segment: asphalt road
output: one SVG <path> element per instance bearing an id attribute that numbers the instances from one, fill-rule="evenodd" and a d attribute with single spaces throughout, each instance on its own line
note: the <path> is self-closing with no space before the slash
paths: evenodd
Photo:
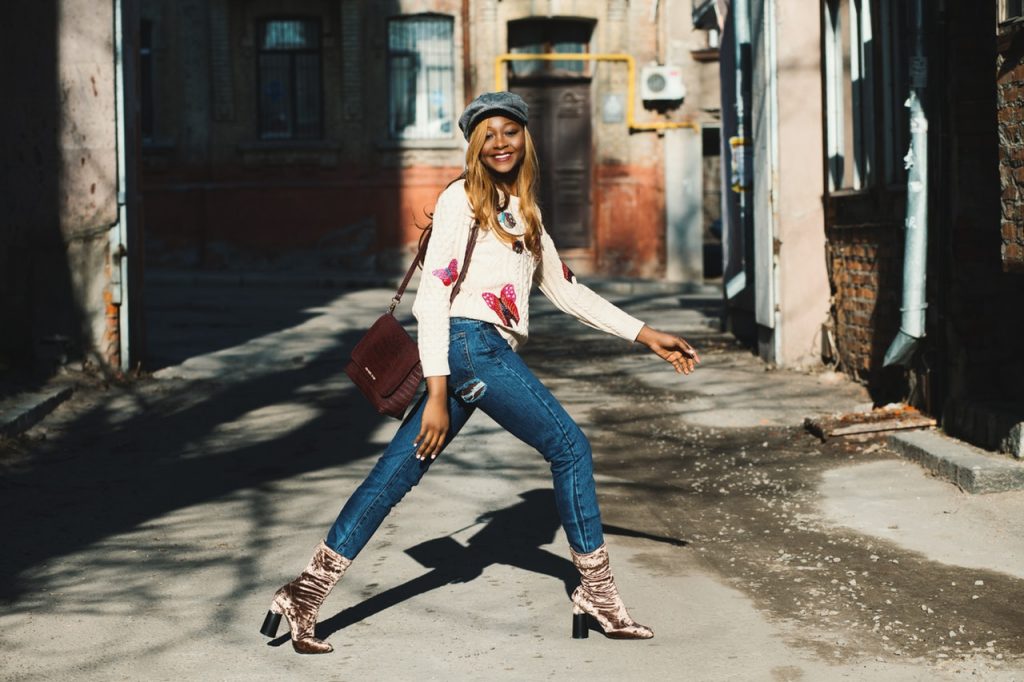
<path id="1" fill-rule="evenodd" d="M 5 520 L 0 575 L 0 679 L 372 679 L 909 680 L 1024 679 L 1021 557 L 1024 549 L 1014 527 L 1024 509 L 1020 493 L 971 498 L 900 460 L 878 439 L 818 441 L 798 428 L 805 415 L 853 409 L 868 400 L 859 388 L 834 375 L 770 370 L 717 329 L 717 297 L 631 294 L 611 297 L 651 324 L 680 331 L 703 351 L 698 373 L 684 379 L 636 347 L 580 326 L 535 298 L 527 361 L 562 400 L 593 441 L 603 517 L 617 582 L 634 616 L 657 632 L 651 641 L 571 640 L 569 594 L 576 580 L 558 522 L 544 460 L 479 414 L 385 524 L 323 606 L 319 630 L 337 649 L 330 656 L 298 657 L 283 636 L 269 642 L 256 633 L 273 591 L 297 572 L 397 425 L 366 408 L 339 370 L 346 351 L 391 297 L 386 289 L 355 292 L 297 287 L 170 286 L 147 290 L 155 376 L 122 384 L 93 381 L 26 436 L 0 446 L 0 512 Z"/>

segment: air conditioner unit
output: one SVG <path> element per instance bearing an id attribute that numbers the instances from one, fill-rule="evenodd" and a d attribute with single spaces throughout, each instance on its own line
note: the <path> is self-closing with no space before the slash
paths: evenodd
<path id="1" fill-rule="evenodd" d="M 646 102 L 662 103 L 673 102 L 682 102 L 686 94 L 686 88 L 683 82 L 681 67 L 670 65 L 649 65 L 643 67 L 641 73 L 641 99 Z"/>

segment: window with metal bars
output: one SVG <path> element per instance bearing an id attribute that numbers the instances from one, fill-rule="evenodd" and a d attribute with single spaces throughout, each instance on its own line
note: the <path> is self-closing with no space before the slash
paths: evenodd
<path id="1" fill-rule="evenodd" d="M 587 53 L 594 25 L 593 21 L 588 20 L 528 18 L 509 22 L 508 40 L 510 52 L 518 54 Z M 588 62 L 580 60 L 518 60 L 510 63 L 511 76 L 515 78 L 550 77 L 586 77 L 591 71 Z"/>
<path id="2" fill-rule="evenodd" d="M 449 139 L 454 134 L 454 71 L 453 18 L 444 15 L 422 14 L 394 18 L 388 21 L 389 135 L 395 139 Z"/>
<path id="3" fill-rule="evenodd" d="M 266 20 L 259 22 L 259 47 L 258 60 L 259 134 L 262 140 L 321 139 L 323 131 L 320 24 L 316 19 L 289 18 Z"/>

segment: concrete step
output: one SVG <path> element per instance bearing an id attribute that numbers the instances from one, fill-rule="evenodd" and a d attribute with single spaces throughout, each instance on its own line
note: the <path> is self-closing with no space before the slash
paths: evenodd
<path id="1" fill-rule="evenodd" d="M 73 388 L 68 386 L 58 388 L 22 393 L 0 404 L 0 437 L 12 437 L 24 432 L 40 421 L 60 404 L 69 398 L 73 392 Z"/>
<path id="2" fill-rule="evenodd" d="M 890 436 L 890 444 L 899 454 L 918 463 L 938 476 L 947 479 L 969 493 L 990 493 L 1024 489 L 1024 463 L 1013 459 L 986 451 L 933 430 L 904 432 Z"/>

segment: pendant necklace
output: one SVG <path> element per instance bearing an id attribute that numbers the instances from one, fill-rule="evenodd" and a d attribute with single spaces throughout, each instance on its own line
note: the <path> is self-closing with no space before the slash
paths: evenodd
<path id="1" fill-rule="evenodd" d="M 501 212 L 498 217 L 498 221 L 501 226 L 508 231 L 515 228 L 517 223 L 512 213 L 506 210 Z M 512 247 L 515 253 L 520 254 L 524 251 L 524 245 L 521 239 L 514 240 L 513 247 Z"/>

